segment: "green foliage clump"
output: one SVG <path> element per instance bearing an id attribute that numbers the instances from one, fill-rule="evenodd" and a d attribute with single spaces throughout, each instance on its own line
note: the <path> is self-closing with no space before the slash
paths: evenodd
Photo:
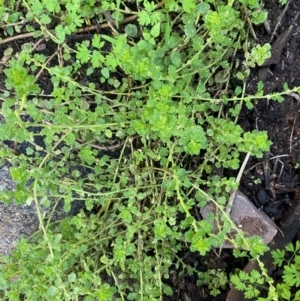
<path id="1" fill-rule="evenodd" d="M 21 30 L 35 38 L 42 36 L 56 47 L 50 58 L 45 53 L 36 51 L 30 43 L 25 43 L 19 53 L 14 53 L 4 68 L 6 90 L 1 95 L 1 112 L 5 122 L 0 125 L 0 138 L 26 144 L 26 153 L 14 156 L 1 141 L 1 163 L 7 160 L 12 164 L 11 173 L 17 184 L 16 191 L 3 191 L 0 196 L 8 202 L 14 199 L 18 204 L 34 202 L 40 219 L 40 230 L 28 240 L 21 240 L 12 256 L 3 258 L 0 271 L 0 288 L 3 292 L 3 300 L 19 300 L 21 295 L 28 300 L 161 300 L 162 296 L 173 294 L 168 282 L 171 267 L 190 270 L 178 254 L 187 248 L 204 256 L 215 247 L 221 247 L 233 227 L 239 234 L 234 244 L 244 248 L 253 258 L 258 258 L 268 248 L 257 238 L 246 238 L 230 219 L 225 209 L 230 192 L 239 188 L 235 178 L 224 176 L 223 170 L 237 170 L 240 166 L 240 154 L 248 152 L 260 158 L 270 147 L 266 132 L 246 132 L 235 123 L 243 104 L 251 108 L 251 101 L 261 95 L 245 96 L 245 81 L 232 89 L 230 84 L 236 70 L 231 58 L 248 45 L 248 31 L 245 18 L 261 11 L 259 1 L 222 1 L 170 0 L 156 4 L 152 1 L 116 1 L 24 0 L 18 13 L 12 12 L 17 2 L 10 1 L 10 6 L 0 8 L 0 21 L 6 24 L 5 34 L 12 35 Z M 58 222 L 52 222 L 52 216 L 44 217 L 39 211 L 40 206 L 55 208 L 56 204 L 63 203 L 65 211 L 69 211 L 75 201 L 84 203 L 86 211 Z M 216 295 L 227 286 L 224 271 L 211 271 L 199 275 L 199 281 Z M 102 30 L 81 42 L 68 43 L 79 29 L 92 21 L 98 22 Z M 217 213 L 200 220 L 198 210 L 209 202 L 215 202 Z M 253 52 L 253 59 L 257 64 L 267 57 L 268 49 L 257 46 Z M 42 72 L 51 79 L 52 91 L 47 95 L 39 81 Z M 279 97 L 287 91 L 264 97 Z M 220 231 L 214 232 L 216 222 Z M 248 72 L 250 63 L 244 64 Z"/>
<path id="2" fill-rule="evenodd" d="M 218 269 L 210 269 L 205 272 L 201 272 L 198 274 L 199 280 L 197 281 L 197 285 L 201 286 L 203 285 L 207 285 L 209 289 L 212 296 L 216 296 L 220 294 L 222 289 L 226 288 L 228 282 L 228 278 L 224 270 Z"/>
<path id="3" fill-rule="evenodd" d="M 270 292 L 267 297 L 262 297 L 263 293 L 267 291 L 268 281 L 273 281 L 270 277 L 266 279 L 259 271 L 253 270 L 249 273 L 241 271 L 231 276 L 231 281 L 237 289 L 244 292 L 246 298 L 250 299 L 255 298 L 259 301 L 286 300 L 297 301 L 300 297 L 300 293 L 298 288 L 300 285 L 300 258 L 299 254 L 300 246 L 300 241 L 296 241 L 296 244 L 290 243 L 283 250 L 277 249 L 271 252 L 274 264 L 278 269 L 283 267 L 283 273 L 281 281 L 278 281 L 274 291 Z"/>
<path id="4" fill-rule="evenodd" d="M 296 244 L 290 243 L 285 247 L 285 250 L 278 250 L 272 251 L 272 255 L 274 263 L 278 268 L 283 267 L 283 273 L 281 282 L 277 283 L 276 287 L 280 300 L 291 300 L 295 301 L 300 299 L 300 293 L 299 289 L 300 283 L 300 252 L 299 254 L 300 246 L 300 241 L 296 241 Z"/>

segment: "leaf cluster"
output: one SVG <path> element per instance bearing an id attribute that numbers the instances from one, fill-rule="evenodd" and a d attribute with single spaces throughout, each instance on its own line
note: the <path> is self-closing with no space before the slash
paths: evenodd
<path id="1" fill-rule="evenodd" d="M 267 297 L 263 297 L 263 293 L 267 290 L 269 284 L 275 281 L 269 277 L 269 279 L 265 278 L 263 274 L 256 270 L 253 270 L 249 273 L 242 271 L 237 272 L 231 276 L 231 282 L 235 285 L 236 289 L 243 291 L 246 298 L 256 298 L 260 301 L 269 300 L 290 300 L 297 301 L 300 297 L 298 288 L 300 285 L 300 258 L 299 254 L 300 246 L 300 242 L 296 240 L 295 244 L 291 243 L 287 244 L 284 250 L 278 249 L 271 251 L 274 265 L 278 268 L 281 268 L 283 273 L 281 281 L 277 281 L 277 283 L 274 287 L 274 291 L 269 290 Z"/>
<path id="2" fill-rule="evenodd" d="M 283 300 L 295 300 L 295 301 L 300 299 L 300 293 L 298 289 L 300 285 L 300 256 L 299 252 L 300 248 L 300 241 L 297 240 L 295 244 L 289 243 L 285 248 L 285 250 L 279 250 L 279 249 L 272 251 L 272 255 L 274 264 L 279 267 L 283 267 L 282 281 L 278 283 L 276 287 L 279 297 Z"/>
<path id="3" fill-rule="evenodd" d="M 210 269 L 206 271 L 198 273 L 198 278 L 197 285 L 201 286 L 203 285 L 207 285 L 210 292 L 212 296 L 216 296 L 220 294 L 222 289 L 225 289 L 228 283 L 228 278 L 224 270 L 218 269 Z"/>
<path id="4" fill-rule="evenodd" d="M 19 300 L 21 295 L 30 300 L 161 300 L 163 295 L 171 295 L 173 290 L 166 284 L 173 264 L 178 269 L 188 269 L 178 254 L 187 248 L 204 256 L 214 247 L 220 247 L 228 237 L 232 227 L 239 233 L 236 244 L 245 248 L 255 259 L 267 249 L 257 240 L 246 239 L 224 211 L 230 191 L 238 188 L 235 179 L 223 176 L 222 169 L 237 170 L 240 165 L 240 154 L 248 152 L 259 158 L 270 146 L 266 132 L 246 132 L 235 122 L 244 102 L 250 107 L 251 98 L 246 98 L 243 85 L 231 91 L 230 86 L 233 68 L 231 58 L 247 44 L 246 25 L 243 7 L 252 12 L 258 9 L 258 1 L 231 1 L 227 4 L 222 1 L 163 1 L 161 6 L 152 1 L 114 1 L 26 0 L 19 16 L 14 16 L 12 8 L 3 9 L 1 18 L 8 22 L 23 17 L 26 21 L 23 32 L 34 32 L 34 38 L 43 35 L 46 40 L 56 43 L 57 51 L 49 58 L 48 51 L 37 53 L 28 42 L 4 67 L 6 91 L 1 94 L 1 112 L 5 122 L 0 125 L 1 142 L 3 147 L 1 162 L 9 161 L 12 166 L 11 175 L 17 183 L 15 191 L 1 192 L 1 199 L 18 203 L 35 203 L 40 221 L 40 230 L 29 240 L 21 240 L 12 256 L 3 258 L 0 273 L 0 287 L 6 299 Z M 199 275 L 199 282 L 207 284 L 213 295 L 217 295 L 226 285 L 227 279 L 224 271 L 211 270 Z M 81 42 L 69 43 L 69 37 L 85 24 L 90 25 L 92 21 L 107 24 L 106 29 Z M 85 209 L 75 216 L 54 223 L 54 209 L 62 203 L 65 211 L 70 211 L 75 202 L 83 204 Z M 199 219 L 195 211 L 212 200 L 219 210 L 205 219 Z M 38 82 L 42 71 L 51 79 L 52 90 L 47 95 Z M 9 139 L 25 151 L 16 156 L 9 152 L 6 143 Z M 258 63 L 265 58 L 267 50 L 257 47 L 254 57 Z M 40 207 L 49 208 L 50 214 L 41 216 Z M 246 280 L 252 283 L 255 275 Z M 220 231 L 215 233 L 215 223 Z"/>

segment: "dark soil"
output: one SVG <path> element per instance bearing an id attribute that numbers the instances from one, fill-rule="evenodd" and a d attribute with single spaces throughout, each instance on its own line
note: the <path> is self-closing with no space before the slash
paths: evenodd
<path id="1" fill-rule="evenodd" d="M 292 199 L 299 184 L 299 173 L 295 166 L 300 160 L 300 116 L 298 116 L 300 96 L 296 95 L 286 96 L 282 103 L 264 99 L 257 101 L 254 109 L 250 111 L 244 108 L 239 116 L 239 124 L 246 130 L 268 131 L 269 139 L 273 142 L 269 157 L 259 160 L 250 158 L 241 182 L 241 190 L 248 195 L 255 195 L 258 190 L 263 187 L 270 197 L 270 205 L 276 206 L 278 200 L 287 196 Z M 254 93 L 259 79 L 263 79 L 265 93 L 282 91 L 284 83 L 287 83 L 289 88 L 300 86 L 300 30 L 300 15 L 294 25 L 293 32 L 280 50 L 271 53 L 278 55 L 280 51 L 279 62 L 265 66 L 270 70 L 257 68 L 253 69 L 248 84 L 248 93 Z M 173 289 L 174 293 L 173 297 L 165 297 L 164 301 L 175 301 L 179 300 L 188 301 L 220 301 L 226 299 L 229 288 L 224 289 L 221 295 L 214 297 L 210 296 L 207 287 L 197 285 L 197 278 L 187 274 L 181 275 L 174 269 L 170 278 L 166 281 Z M 242 269 L 247 263 L 245 259 L 237 260 L 232 254 L 232 250 L 224 250 L 218 255 L 219 249 L 211 252 L 204 257 L 194 253 L 187 253 L 184 257 L 184 262 L 200 270 L 204 265 L 214 269 L 224 269 L 229 273 L 237 268 Z M 272 42 L 273 46 L 278 37 L 286 32 L 293 23 L 295 17 L 300 8 L 300 4 L 295 0 L 291 0 L 288 8 L 283 17 Z M 266 7 L 269 11 L 271 35 L 283 11 L 283 7 L 273 0 L 266 2 Z M 266 30 L 264 26 L 259 26 L 254 28 L 259 43 L 263 44 L 270 41 L 271 36 Z M 45 71 L 39 79 L 39 83 L 47 95 L 52 91 L 52 85 L 47 73 Z M 0 46 L 0 57 L 2 57 L 4 49 L 11 47 L 19 49 L 25 40 L 11 42 Z M 264 160 L 269 162 L 271 180 L 269 184 L 266 182 L 263 165 Z M 56 50 L 49 40 L 44 53 L 49 56 Z M 276 222 L 280 228 L 281 218 L 285 212 L 283 207 Z M 5 89 L 3 79 L 0 78 L 0 89 Z M 82 78 L 88 82 L 94 79 Z"/>
<path id="2" fill-rule="evenodd" d="M 287 193 L 292 198 L 296 188 L 299 183 L 298 172 L 295 167 L 296 163 L 300 162 L 300 146 L 299 142 L 300 129 L 298 113 L 300 96 L 296 93 L 290 96 L 285 96 L 282 103 L 264 99 L 257 101 L 253 110 L 244 110 L 240 115 L 239 121 L 242 127 L 248 130 L 252 130 L 267 131 L 272 144 L 269 157 L 270 171 L 274 183 L 276 195 Z M 293 23 L 295 17 L 299 11 L 295 1 L 291 1 L 289 6 L 282 19 L 281 24 L 278 28 L 277 33 L 277 38 L 283 35 L 287 32 L 290 26 L 294 24 L 293 33 L 282 49 L 280 59 L 278 63 L 269 65 L 265 67 L 258 68 L 252 72 L 248 85 L 249 90 L 252 92 L 252 88 L 256 85 L 261 69 L 268 68 L 266 78 L 263 80 L 265 93 L 281 92 L 285 83 L 291 88 L 300 86 L 300 71 L 299 67 L 300 59 L 300 34 L 298 28 L 298 24 L 300 24 L 300 17 Z M 256 191 L 261 187 L 269 189 L 268 185 L 264 181 L 263 162 L 266 158 L 263 160 L 253 160 L 249 162 L 242 182 L 242 187 L 247 193 Z M 276 25 L 280 16 L 284 8 L 272 1 L 267 1 L 266 7 L 269 9 L 269 19 L 272 32 Z M 270 42 L 270 36 L 263 27 L 255 28 L 259 41 L 266 42 Z M 262 183 L 254 184 L 252 179 L 261 179 Z M 272 45 L 276 44 L 276 35 L 273 40 Z"/>

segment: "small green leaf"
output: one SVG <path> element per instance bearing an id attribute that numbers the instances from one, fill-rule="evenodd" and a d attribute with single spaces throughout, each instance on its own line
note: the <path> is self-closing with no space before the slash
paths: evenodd
<path id="1" fill-rule="evenodd" d="M 76 57 L 78 59 L 83 63 L 87 63 L 89 60 L 90 53 L 89 49 L 88 49 L 86 44 L 82 43 L 77 46 L 77 50 Z"/>
<path id="2" fill-rule="evenodd" d="M 74 133 L 71 132 L 67 134 L 64 139 L 65 141 L 68 145 L 73 145 L 75 143 L 76 139 L 76 137 Z"/>
<path id="3" fill-rule="evenodd" d="M 101 41 L 100 39 L 100 35 L 96 34 L 95 34 L 92 40 L 92 44 L 95 48 L 100 49 L 104 46 L 104 41 Z"/>
<path id="4" fill-rule="evenodd" d="M 40 17 L 40 22 L 43 24 L 50 24 L 51 22 L 51 18 L 46 14 L 42 14 Z"/>
<path id="5" fill-rule="evenodd" d="M 189 38 L 193 38 L 196 34 L 196 30 L 194 24 L 186 24 L 184 25 L 184 29 L 185 35 Z"/>
<path id="6" fill-rule="evenodd" d="M 285 251 L 284 250 L 280 250 L 279 249 L 275 250 L 271 251 L 271 252 L 273 259 L 274 264 L 275 264 L 279 267 L 281 267 L 283 262 L 284 262 Z"/>
<path id="7" fill-rule="evenodd" d="M 110 71 L 109 68 L 101 68 L 101 74 L 107 79 L 109 79 L 110 75 Z"/>
<path id="8" fill-rule="evenodd" d="M 170 230 L 168 226 L 167 226 L 165 221 L 161 219 L 154 221 L 154 228 L 155 238 L 160 240 L 165 238 L 166 236 L 170 234 Z"/>
<path id="9" fill-rule="evenodd" d="M 127 24 L 125 27 L 125 33 L 130 37 L 135 38 L 137 35 L 138 30 L 136 25 L 132 24 Z"/>
<path id="10" fill-rule="evenodd" d="M 109 264 L 109 260 L 107 256 L 106 255 L 102 255 L 104 256 L 101 256 L 100 261 L 104 264 L 106 265 Z"/>
<path id="11" fill-rule="evenodd" d="M 138 13 L 138 21 L 140 25 L 146 26 L 150 24 L 151 22 L 150 14 L 147 11 L 143 10 Z"/>
<path id="12" fill-rule="evenodd" d="M 69 274 L 68 275 L 68 282 L 74 282 L 76 278 L 76 274 L 73 272 Z"/>
<path id="13" fill-rule="evenodd" d="M 47 296 L 51 296 L 52 297 L 57 294 L 58 290 L 55 286 L 50 286 L 47 291 Z"/>
<path id="14" fill-rule="evenodd" d="M 84 147 L 80 150 L 79 154 L 78 154 L 81 159 L 82 160 L 87 163 L 87 164 L 92 165 L 95 160 L 94 154 L 94 150 L 93 152 L 90 146 L 86 146 Z"/>
<path id="15" fill-rule="evenodd" d="M 95 295 L 98 299 L 100 301 L 109 301 L 113 300 L 113 297 L 116 291 L 116 289 L 115 288 L 110 286 L 110 285 L 106 283 L 102 283 L 98 289 Z"/>
<path id="16" fill-rule="evenodd" d="M 160 34 L 160 23 L 156 23 L 152 28 L 151 31 L 151 35 L 155 38 L 159 36 Z"/>
<path id="17" fill-rule="evenodd" d="M 56 37 L 58 40 L 57 42 L 60 44 L 64 42 L 66 34 L 65 31 L 64 27 L 60 24 L 56 26 L 55 29 Z"/>
<path id="18" fill-rule="evenodd" d="M 265 84 L 261 81 L 259 81 L 257 86 L 258 88 L 259 93 L 261 91 L 263 91 L 264 85 Z"/>
<path id="19" fill-rule="evenodd" d="M 293 252 L 294 254 L 295 250 L 293 243 L 289 242 L 291 243 L 288 243 L 286 247 L 285 247 L 287 251 L 292 252 Z"/>
<path id="20" fill-rule="evenodd" d="M 180 0 L 180 1 L 182 4 L 183 8 L 186 13 L 191 13 L 193 9 L 194 10 L 196 7 L 196 0 Z"/>

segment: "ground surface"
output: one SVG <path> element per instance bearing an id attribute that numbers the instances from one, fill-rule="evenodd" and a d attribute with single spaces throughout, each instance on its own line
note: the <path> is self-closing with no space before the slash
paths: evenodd
<path id="1" fill-rule="evenodd" d="M 245 130 L 266 130 L 272 143 L 271 152 L 269 159 L 264 159 L 269 161 L 272 191 L 278 196 L 277 200 L 287 195 L 293 200 L 299 181 L 299 172 L 295 167 L 300 161 L 300 117 L 297 112 L 300 108 L 298 96 L 286 96 L 284 102 L 280 103 L 272 101 L 262 100 L 257 102 L 253 110 L 244 109 L 240 115 L 239 122 Z M 295 22 L 292 36 L 286 42 L 282 49 L 279 62 L 268 66 L 269 70 L 263 77 L 266 92 L 282 91 L 284 82 L 291 88 L 300 85 L 300 16 Z M 186 301 L 219 301 L 226 299 L 228 288 L 218 297 L 210 297 L 207 287 L 198 287 L 196 278 L 188 275 L 178 276 L 174 269 L 173 274 L 168 281 L 175 292 L 172 297 L 165 297 L 165 301 L 181 300 Z M 230 250 L 223 250 L 219 257 L 217 250 L 211 252 L 204 257 L 191 253 L 185 254 L 185 262 L 193 266 L 198 262 L 200 267 L 202 262 L 207 262 L 210 268 L 219 269 L 224 269 L 229 272 L 236 268 L 243 268 L 246 263 L 245 260 L 236 260 L 232 255 Z M 260 187 L 266 188 L 265 177 L 263 167 L 263 160 L 250 159 L 241 182 L 241 190 L 249 195 L 254 195 Z M 269 18 L 271 34 L 267 32 L 264 26 L 253 28 L 260 43 L 270 42 L 271 36 L 283 11 L 283 6 L 278 6 L 277 1 L 267 1 L 266 7 L 269 11 Z M 300 4 L 293 0 L 290 4 L 282 19 L 272 43 L 292 25 L 295 17 L 300 9 Z M 261 70 L 257 69 L 252 71 L 248 86 L 249 92 L 254 90 Z M 51 92 L 51 84 L 45 72 L 40 78 L 40 82 L 46 94 Z M 0 47 L 0 57 L 4 56 L 3 52 L 6 47 L 20 48 L 24 40 L 9 42 L 11 43 Z M 277 223 L 280 227 L 281 217 L 284 213 L 283 208 L 278 215 L 274 214 L 278 219 Z M 46 46 L 45 54 L 51 55 L 52 49 L 50 44 Z M 0 78 L 0 89 L 5 89 L 3 79 Z M 275 207 L 276 204 L 269 204 Z"/>

